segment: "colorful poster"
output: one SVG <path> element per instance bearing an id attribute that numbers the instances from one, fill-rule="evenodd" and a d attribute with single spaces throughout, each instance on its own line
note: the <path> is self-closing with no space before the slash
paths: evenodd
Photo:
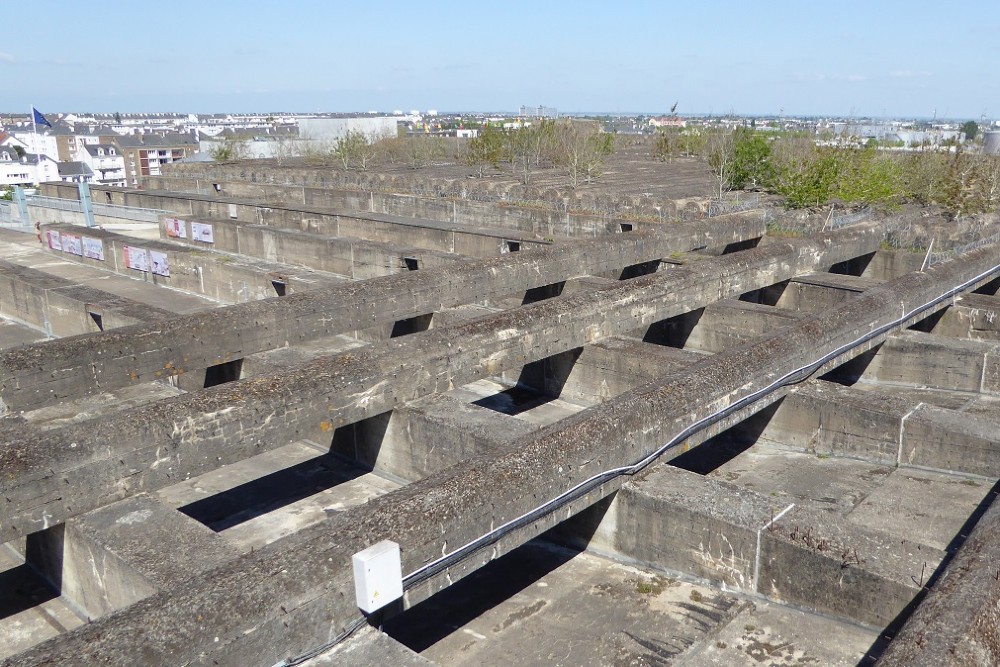
<path id="1" fill-rule="evenodd" d="M 213 225 L 202 223 L 192 222 L 191 224 L 192 238 L 197 241 L 205 243 L 214 243 Z"/>
<path id="2" fill-rule="evenodd" d="M 105 260 L 103 244 L 102 240 L 84 236 L 82 238 L 83 256 L 89 258 L 103 261 Z"/>
<path id="3" fill-rule="evenodd" d="M 166 232 L 168 237 L 177 238 L 187 238 L 186 229 L 186 224 L 184 220 L 173 218 L 166 218 L 165 221 Z"/>
<path id="4" fill-rule="evenodd" d="M 154 274 L 167 277 L 170 275 L 168 261 L 166 253 L 151 250 L 149 253 L 149 257 L 151 262 L 151 272 Z"/>
<path id="5" fill-rule="evenodd" d="M 62 247 L 60 237 L 60 232 L 53 230 L 48 230 L 47 233 L 48 244 L 50 249 L 57 250 L 62 250 Z"/>
<path id="6" fill-rule="evenodd" d="M 63 252 L 72 254 L 82 256 L 82 246 L 81 237 L 73 234 L 63 233 L 61 236 L 61 244 Z"/>
<path id="7" fill-rule="evenodd" d="M 123 251 L 125 263 L 129 268 L 141 271 L 148 271 L 148 255 L 145 249 L 127 246 L 123 246 Z"/>

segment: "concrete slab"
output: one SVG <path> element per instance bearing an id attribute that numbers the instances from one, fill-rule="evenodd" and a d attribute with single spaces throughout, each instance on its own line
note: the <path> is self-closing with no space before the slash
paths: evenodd
<path id="1" fill-rule="evenodd" d="M 990 493 L 992 484 L 981 479 L 958 475 L 908 469 L 897 469 L 881 479 L 879 486 L 862 499 L 849 513 L 848 520 L 853 524 L 870 528 L 901 539 L 908 539 L 943 550 L 948 549 L 966 521 Z"/>
<path id="2" fill-rule="evenodd" d="M 413 652 L 387 635 L 369 626 L 365 626 L 344 642 L 328 652 L 302 663 L 300 667 L 331 667 L 341 665 L 381 665 L 387 667 L 430 667 L 435 664 Z"/>
<path id="3" fill-rule="evenodd" d="M 399 483 L 388 480 L 373 473 L 365 473 L 356 478 L 343 481 L 332 488 L 323 490 L 300 500 L 247 520 L 222 531 L 221 535 L 238 549 L 245 553 L 262 547 L 310 526 L 320 523 L 331 515 L 365 503 L 400 487 Z"/>
<path id="4" fill-rule="evenodd" d="M 318 446 L 299 442 L 185 481 L 160 491 L 156 497 L 167 506 L 180 509 L 218 532 L 243 554 L 325 520 L 332 514 L 361 504 L 400 487 L 399 483 L 362 470 L 344 461 L 326 457 Z"/>
<path id="5" fill-rule="evenodd" d="M 442 666 L 497 664 L 500 655 L 504 664 L 529 665 L 669 665 L 696 644 L 711 637 L 748 605 L 746 601 L 710 588 L 684 583 L 651 571 L 613 562 L 594 555 L 534 542 L 518 549 L 399 617 L 387 620 L 384 630 L 429 659 Z"/>
<path id="6" fill-rule="evenodd" d="M 748 607 L 717 633 L 714 640 L 702 642 L 675 664 L 681 667 L 783 667 L 812 665 L 819 667 L 854 667 L 862 663 L 861 658 L 880 637 L 877 630 L 848 622 L 761 601 L 754 601 L 753 605 Z"/>
<path id="7" fill-rule="evenodd" d="M 5 260 L 42 271 L 81 284 L 93 286 L 110 293 L 171 311 L 180 314 L 194 313 L 218 307 L 220 303 L 203 297 L 166 288 L 153 284 L 63 260 L 56 256 L 46 252 L 40 247 L 34 236 L 29 237 L 0 230 L 0 254 Z"/>
<path id="8" fill-rule="evenodd" d="M 24 324 L 0 317 L 0 349 L 6 349 L 29 343 L 47 340 L 47 336 L 41 331 L 32 328 Z"/>
<path id="9" fill-rule="evenodd" d="M 519 390 L 510 383 L 504 383 L 494 379 L 484 379 L 463 386 L 445 394 L 458 400 L 471 403 L 505 414 L 510 415 L 539 427 L 549 425 L 585 409 L 588 405 Z"/>
<path id="10" fill-rule="evenodd" d="M 758 443 L 742 454 L 712 472 L 709 476 L 728 481 L 735 485 L 753 489 L 784 503 L 806 504 L 820 510 L 846 514 L 855 508 L 867 496 L 879 487 L 894 468 L 859 461 L 785 450 L 768 444 Z"/>
<path id="11" fill-rule="evenodd" d="M 18 653 L 28 648 L 83 624 L 85 620 L 76 614 L 65 601 L 54 592 L 32 571 L 23 564 L 23 558 L 10 544 L 0 545 L 0 660 Z"/>

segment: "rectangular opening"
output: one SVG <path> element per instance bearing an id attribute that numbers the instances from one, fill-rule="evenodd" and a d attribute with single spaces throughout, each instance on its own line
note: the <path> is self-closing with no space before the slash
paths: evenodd
<path id="1" fill-rule="evenodd" d="M 414 271 L 419 269 L 419 263 L 417 257 L 403 257 L 403 267 L 410 271 Z"/>
<path id="2" fill-rule="evenodd" d="M 624 233 L 633 231 L 633 224 L 629 223 L 619 223 L 619 232 Z"/>
<path id="3" fill-rule="evenodd" d="M 390 334 L 390 338 L 398 337 L 428 330 L 432 324 L 433 313 L 432 313 L 412 317 L 397 321 L 394 324 Z"/>
<path id="4" fill-rule="evenodd" d="M 287 286 L 285 282 L 274 280 L 272 280 L 271 283 L 278 297 L 286 296 L 287 290 Z"/>
<path id="5" fill-rule="evenodd" d="M 206 369 L 206 373 L 204 387 L 207 388 L 234 381 L 239 380 L 241 376 L 243 360 L 243 358 L 211 366 Z"/>
<path id="6" fill-rule="evenodd" d="M 104 331 L 103 320 L 103 314 L 95 312 L 91 310 L 88 310 L 88 314 L 89 314 L 92 320 L 97 327 L 99 331 Z"/>
<path id="7" fill-rule="evenodd" d="M 504 240 L 505 248 L 506 248 L 505 252 L 518 252 L 521 246 L 520 242 L 511 240 Z"/>

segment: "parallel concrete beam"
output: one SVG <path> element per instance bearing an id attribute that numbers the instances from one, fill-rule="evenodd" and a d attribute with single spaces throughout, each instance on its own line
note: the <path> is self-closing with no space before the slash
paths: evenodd
<path id="1" fill-rule="evenodd" d="M 284 373 L 222 385 L 88 423 L 9 443 L 0 452 L 0 465 L 9 475 L 0 485 L 6 519 L 0 526 L 0 540 L 10 539 L 134 493 L 157 488 L 304 437 L 320 442 L 332 436 L 335 429 L 393 409 L 396 405 L 497 374 L 502 371 L 624 333 L 724 298 L 755 289 L 863 252 L 880 240 L 877 228 L 835 233 L 814 241 L 796 240 L 699 262 L 616 284 L 613 288 L 555 298 L 442 329 L 435 329 L 310 362 Z"/>
<path id="2" fill-rule="evenodd" d="M 132 661 L 238 665 L 252 657 L 262 664 L 301 652 L 328 640 L 359 617 L 352 595 L 351 554 L 384 538 L 402 544 L 403 572 L 415 572 L 425 564 L 485 534 L 602 471 L 634 462 L 687 426 L 751 395 L 821 354 L 834 356 L 820 371 L 881 342 L 878 335 L 847 352 L 842 349 L 876 327 L 896 324 L 902 313 L 927 304 L 953 286 L 969 281 L 978 284 L 980 272 L 1000 269 L 1000 251 L 983 250 L 969 255 L 963 263 L 947 262 L 923 274 L 912 274 L 870 291 L 840 307 L 747 346 L 716 354 L 640 389 L 568 418 L 559 429 L 545 429 L 515 442 L 507 452 L 472 458 L 383 497 L 202 576 L 169 593 L 160 593 L 117 614 L 112 623 L 98 621 L 14 658 L 9 665 L 91 663 L 118 664 Z M 507 533 L 485 548 L 408 591 L 407 604 L 413 604 L 550 527 L 559 520 L 613 492 L 622 483 L 619 477 L 564 507 Z M 717 433 L 785 394 L 779 389 L 687 440 L 689 446 Z M 143 643 L 130 641 L 142 631 Z"/>
<path id="3" fill-rule="evenodd" d="M 724 245 L 763 234 L 762 221 L 745 221 L 733 223 L 700 223 L 673 227 L 670 234 L 621 234 L 612 238 L 563 244 L 532 253 L 512 253 L 495 258 L 338 286 L 329 290 L 240 305 L 147 326 L 130 327 L 98 336 L 83 336 L 43 345 L 32 345 L 0 353 L 0 400 L 12 409 L 41 405 L 154 379 L 156 373 L 176 374 L 208 367 L 259 352 L 439 311 L 445 308 L 561 282 L 577 276 L 623 270 L 627 266 L 658 259 L 693 247 Z M 238 331 L 236 338 L 216 335 L 219 331 Z"/>
<path id="4" fill-rule="evenodd" d="M 993 503 L 981 518 L 944 573 L 902 628 L 878 662 L 878 667 L 955 667 L 986 666 L 1000 664 L 1000 573 L 1000 505 L 996 504 L 994 491 Z"/>

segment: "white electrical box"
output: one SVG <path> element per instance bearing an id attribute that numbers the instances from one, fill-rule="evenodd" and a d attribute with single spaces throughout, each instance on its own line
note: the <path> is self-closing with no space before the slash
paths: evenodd
<path id="1" fill-rule="evenodd" d="M 352 556 L 357 605 L 363 612 L 372 613 L 403 596 L 400 551 L 398 544 L 388 540 L 384 540 Z"/>

